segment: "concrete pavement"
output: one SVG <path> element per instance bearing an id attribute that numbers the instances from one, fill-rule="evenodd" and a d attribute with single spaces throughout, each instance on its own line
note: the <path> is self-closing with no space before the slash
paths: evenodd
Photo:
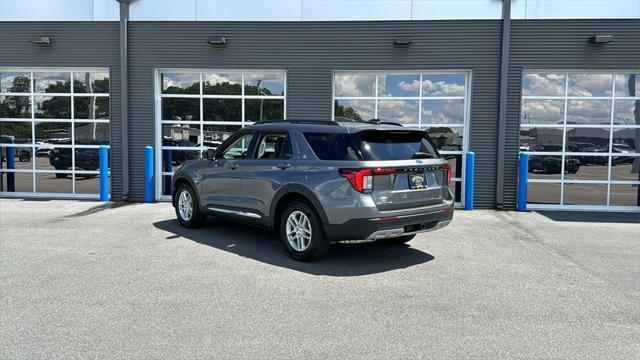
<path id="1" fill-rule="evenodd" d="M 640 353 L 640 218 L 635 214 L 518 213 L 489 211 L 457 212 L 450 227 L 419 236 L 406 246 L 380 244 L 334 245 L 326 258 L 314 263 L 299 263 L 288 258 L 275 234 L 211 218 L 205 229 L 187 230 L 178 226 L 170 204 L 114 204 L 106 209 L 93 202 L 65 201 L 31 201 L 0 199 L 0 359 L 102 358 L 165 359 L 363 358 L 373 359 L 474 358 L 543 359 L 592 358 L 631 359 Z"/>

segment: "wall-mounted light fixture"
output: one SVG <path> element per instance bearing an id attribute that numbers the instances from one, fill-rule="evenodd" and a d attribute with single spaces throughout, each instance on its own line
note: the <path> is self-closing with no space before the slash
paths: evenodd
<path id="1" fill-rule="evenodd" d="M 596 35 L 590 38 L 590 42 L 596 44 L 605 44 L 610 42 L 613 41 L 613 36 L 611 35 Z"/>
<path id="2" fill-rule="evenodd" d="M 210 44 L 216 46 L 225 46 L 227 43 L 227 38 L 223 36 L 224 37 L 216 37 L 208 38 L 207 41 Z"/>
<path id="3" fill-rule="evenodd" d="M 44 35 L 39 38 L 40 39 L 34 40 L 30 40 L 31 43 L 39 45 L 48 46 L 52 44 L 51 38 L 48 36 L 44 36 Z"/>
<path id="4" fill-rule="evenodd" d="M 408 47 L 411 45 L 412 41 L 413 40 L 409 37 L 395 37 L 394 40 L 394 47 Z"/>

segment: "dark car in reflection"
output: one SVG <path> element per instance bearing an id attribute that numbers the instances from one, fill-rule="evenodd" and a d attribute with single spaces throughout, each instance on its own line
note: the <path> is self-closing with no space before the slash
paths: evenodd
<path id="1" fill-rule="evenodd" d="M 528 165 L 528 170 L 530 173 L 539 171 L 545 174 L 554 174 L 562 172 L 562 157 L 558 155 L 536 155 L 530 157 Z M 564 171 L 571 174 L 577 173 L 581 165 L 580 160 L 566 156 L 564 167 Z"/>
<path id="2" fill-rule="evenodd" d="M 75 148 L 75 156 L 76 170 L 85 171 L 95 171 L 99 170 L 99 150 L 95 148 Z M 72 148 L 55 148 L 50 152 L 49 162 L 56 170 L 61 171 L 71 170 L 73 166 L 72 152 Z M 69 175 L 65 173 L 56 173 L 56 178 L 64 178 Z M 95 174 L 78 174 L 78 176 L 87 177 L 95 177 Z M 69 146 L 70 142 L 65 144 Z"/>
<path id="3" fill-rule="evenodd" d="M 608 147 L 591 147 L 589 148 L 583 148 L 580 152 L 592 153 L 595 155 L 585 155 L 577 157 L 580 161 L 582 165 L 586 166 L 591 165 L 595 165 L 604 166 L 608 165 L 608 157 L 606 156 L 608 152 Z"/>
<path id="4" fill-rule="evenodd" d="M 633 154 L 635 150 L 630 146 L 626 144 L 613 143 L 612 146 L 612 152 L 616 154 L 612 158 L 612 165 L 632 164 L 634 160 Z"/>
<path id="5" fill-rule="evenodd" d="M 195 160 L 200 158 L 200 154 L 198 150 L 165 149 L 163 150 L 165 158 L 166 159 L 170 157 L 172 166 L 179 166 L 183 163 L 190 160 Z M 166 137 L 163 140 L 163 146 L 168 147 L 173 147 L 196 148 L 204 147 L 215 150 L 222 143 L 219 141 L 205 141 L 202 143 L 195 143 L 189 140 L 176 140 Z"/>

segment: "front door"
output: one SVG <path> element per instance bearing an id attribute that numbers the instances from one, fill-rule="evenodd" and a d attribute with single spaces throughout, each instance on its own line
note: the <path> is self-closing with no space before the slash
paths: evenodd
<path id="1" fill-rule="evenodd" d="M 211 162 L 211 166 L 200 170 L 201 180 L 201 203 L 206 207 L 238 208 L 242 207 L 242 167 L 246 165 L 247 158 L 250 154 L 251 147 L 254 141 L 254 132 L 247 132 L 239 134 L 230 142 L 228 146 L 224 147 Z"/>

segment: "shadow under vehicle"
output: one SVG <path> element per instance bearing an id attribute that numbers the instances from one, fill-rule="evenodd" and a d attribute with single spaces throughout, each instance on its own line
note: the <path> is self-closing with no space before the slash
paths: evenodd
<path id="1" fill-rule="evenodd" d="M 95 148 L 75 148 L 75 170 L 84 171 L 94 171 L 99 170 L 99 149 Z M 73 166 L 72 149 L 56 147 L 51 152 L 49 158 L 50 164 L 58 171 L 62 171 L 71 170 Z M 77 174 L 77 176 L 89 178 L 95 177 L 97 174 Z M 56 178 L 65 178 L 69 175 L 66 173 L 56 173 Z M 70 142 L 61 142 L 57 144 L 70 145 Z M 91 144 L 94 145 L 109 145 L 105 142 L 100 144 Z"/>
<path id="2" fill-rule="evenodd" d="M 562 157 L 558 155 L 536 155 L 530 157 L 528 165 L 528 171 L 531 173 L 539 171 L 545 174 L 554 174 L 562 172 Z M 577 159 L 566 156 L 564 170 L 568 173 L 573 174 L 577 173 L 582 163 Z"/>

